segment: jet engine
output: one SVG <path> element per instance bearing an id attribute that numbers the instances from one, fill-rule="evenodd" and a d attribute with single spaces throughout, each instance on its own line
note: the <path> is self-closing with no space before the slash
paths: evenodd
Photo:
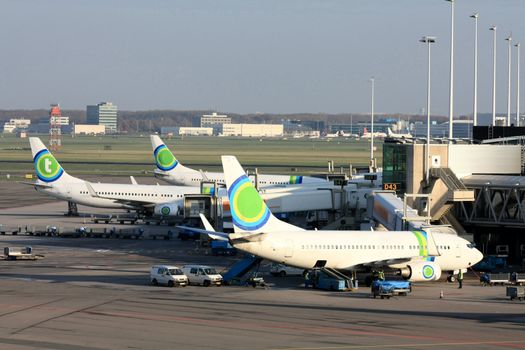
<path id="1" fill-rule="evenodd" d="M 164 217 L 169 216 L 176 216 L 181 215 L 182 205 L 182 203 L 163 203 L 161 204 L 156 204 L 154 208 L 154 214 L 164 216 Z"/>
<path id="2" fill-rule="evenodd" d="M 413 282 L 422 281 L 437 281 L 441 276 L 441 269 L 439 265 L 434 262 L 428 261 L 421 261 L 408 264 L 407 266 L 399 270 L 399 274 L 405 279 Z"/>

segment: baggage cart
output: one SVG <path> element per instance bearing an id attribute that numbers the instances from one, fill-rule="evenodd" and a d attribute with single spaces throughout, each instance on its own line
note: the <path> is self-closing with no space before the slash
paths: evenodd
<path id="1" fill-rule="evenodd" d="M 379 297 L 388 299 L 393 296 L 404 296 L 408 295 L 411 291 L 411 283 L 407 281 L 385 281 L 377 280 L 372 282 L 371 289 L 371 293 L 374 298 Z"/>
<path id="2" fill-rule="evenodd" d="M 525 287 L 519 286 L 507 286 L 506 289 L 506 296 L 510 297 L 510 301 L 511 300 L 517 299 L 521 301 L 521 300 L 525 299 Z"/>

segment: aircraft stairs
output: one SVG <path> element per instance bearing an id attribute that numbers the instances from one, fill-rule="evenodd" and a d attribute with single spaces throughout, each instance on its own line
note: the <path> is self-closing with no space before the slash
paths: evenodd
<path id="1" fill-rule="evenodd" d="M 252 255 L 248 255 L 247 257 L 237 262 L 230 267 L 228 271 L 222 274 L 224 283 L 231 283 L 232 281 L 241 279 L 241 278 L 260 264 L 263 258 L 259 258 Z"/>
<path id="2" fill-rule="evenodd" d="M 474 201 L 474 191 L 467 189 L 450 168 L 433 168 L 431 171 L 431 183 L 428 190 L 431 195 L 432 205 L 430 209 L 433 222 L 434 221 L 440 220 L 449 213 L 455 202 Z"/>

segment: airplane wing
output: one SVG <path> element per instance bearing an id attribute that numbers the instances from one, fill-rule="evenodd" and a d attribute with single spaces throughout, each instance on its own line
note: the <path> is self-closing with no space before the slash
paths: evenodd
<path id="1" fill-rule="evenodd" d="M 27 182 L 21 181 L 23 182 L 18 182 L 25 185 L 35 186 L 33 187 L 38 188 L 53 188 L 54 186 L 49 184 L 34 182 Z"/>
<path id="2" fill-rule="evenodd" d="M 230 241 L 229 240 L 228 234 L 221 232 L 217 232 L 214 230 L 210 231 L 205 229 L 201 229 L 192 227 L 184 226 L 177 226 L 177 228 L 201 234 L 205 234 L 209 237 L 216 240 L 226 241 Z"/>

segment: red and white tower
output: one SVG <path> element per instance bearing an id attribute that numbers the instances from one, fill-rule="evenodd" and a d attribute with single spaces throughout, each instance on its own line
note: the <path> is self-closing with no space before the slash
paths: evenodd
<path id="1" fill-rule="evenodd" d="M 62 136 L 61 132 L 62 118 L 61 110 L 59 104 L 50 104 L 50 133 L 49 146 L 52 151 L 56 151 L 60 149 L 62 144 Z"/>

